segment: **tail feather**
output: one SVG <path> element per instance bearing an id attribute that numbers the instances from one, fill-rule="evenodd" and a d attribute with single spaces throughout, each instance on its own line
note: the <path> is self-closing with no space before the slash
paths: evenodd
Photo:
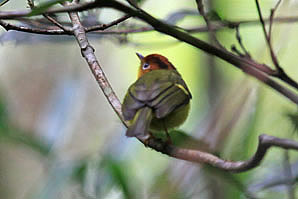
<path id="1" fill-rule="evenodd" d="M 148 107 L 144 107 L 140 109 L 139 109 L 133 119 L 130 126 L 128 128 L 126 132 L 126 136 L 131 137 L 144 137 L 148 136 L 149 127 L 153 116 L 152 115 L 152 109 Z"/>

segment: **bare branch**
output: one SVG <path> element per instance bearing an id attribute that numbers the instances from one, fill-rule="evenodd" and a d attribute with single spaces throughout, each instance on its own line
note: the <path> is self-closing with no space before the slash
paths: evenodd
<path id="1" fill-rule="evenodd" d="M 236 33 L 236 38 L 242 50 L 245 54 L 245 55 L 247 58 L 251 58 L 251 57 L 249 53 L 246 49 L 242 42 L 242 39 L 240 35 L 239 29 L 239 25 L 235 27 Z"/>
<path id="2" fill-rule="evenodd" d="M 81 52 L 94 76 L 103 92 L 108 101 L 111 105 L 116 113 L 123 123 L 125 126 L 126 124 L 123 119 L 121 111 L 121 104 L 118 98 L 114 92 L 105 75 L 94 53 L 94 49 L 90 44 L 86 36 L 86 32 L 84 27 L 81 23 L 78 14 L 74 12 L 70 12 L 69 15 L 70 18 L 73 26 L 74 35 L 80 47 L 81 51 Z M 70 3 L 66 2 L 68 6 Z"/>
<path id="3" fill-rule="evenodd" d="M 245 57 L 245 55 L 239 51 L 235 45 L 232 45 L 231 48 L 231 50 L 239 56 L 241 57 Z"/>
<path id="4" fill-rule="evenodd" d="M 295 103 L 298 104 L 298 96 L 294 93 L 288 89 L 282 86 L 278 83 L 269 77 L 268 75 L 261 72 L 252 66 L 252 61 L 235 55 L 223 49 L 220 49 L 213 46 L 186 33 L 175 28 L 158 20 L 140 9 L 137 11 L 125 5 L 115 1 L 99 1 L 97 6 L 107 7 L 114 8 L 123 12 L 133 15 L 146 22 L 152 26 L 158 31 L 164 33 L 173 37 L 181 41 L 183 41 L 200 49 L 210 54 L 217 56 L 230 63 L 242 70 L 246 73 L 254 77 L 263 82 L 272 88 L 278 91 Z M 298 85 L 294 88 L 298 89 Z"/>
<path id="5" fill-rule="evenodd" d="M 215 43 L 219 48 L 223 48 L 224 50 L 224 48 L 217 39 L 216 36 L 215 32 L 214 31 L 211 27 L 211 25 L 207 16 L 204 9 L 204 5 L 202 1 L 203 0 L 196 0 L 197 6 L 199 12 L 203 17 L 204 20 L 206 24 L 211 37 Z"/>
<path id="6" fill-rule="evenodd" d="M 72 32 L 72 30 L 67 27 L 65 27 L 61 24 L 54 18 L 46 14 L 43 15 L 43 16 L 55 25 L 61 29 L 65 32 Z"/>
<path id="7" fill-rule="evenodd" d="M 273 20 L 274 13 L 275 11 L 278 7 L 281 1 L 281 0 L 278 1 L 274 9 L 271 10 L 271 15 L 269 21 L 269 33 L 267 33 L 264 20 L 262 14 L 258 0 L 255 0 L 259 17 L 260 22 L 261 22 L 264 34 L 268 47 L 269 48 L 272 61 L 276 68 L 276 72 L 275 72 L 274 76 L 278 77 L 282 80 L 286 82 L 290 85 L 296 88 L 298 88 L 298 83 L 288 76 L 284 71 L 280 65 L 277 58 L 275 53 L 274 52 L 271 41 L 271 35 Z"/>
<path id="8" fill-rule="evenodd" d="M 99 31 L 101 31 L 109 28 L 113 26 L 117 25 L 122 22 L 130 18 L 132 16 L 128 15 L 126 15 L 116 20 L 111 22 L 112 23 L 106 24 L 105 24 L 93 26 L 86 28 L 85 29 L 86 32 L 97 31 L 101 30 Z"/>
<path id="9" fill-rule="evenodd" d="M 139 8 L 136 10 L 121 3 L 113 0 L 104 0 L 98 1 L 84 3 L 76 5 L 72 5 L 62 8 L 50 9 L 43 14 L 55 13 L 69 11 L 81 11 L 94 8 L 102 7 L 113 8 L 140 19 L 151 25 L 154 29 L 160 32 L 171 36 L 181 41 L 183 41 L 204 51 L 208 53 L 216 56 L 232 64 L 246 73 L 256 78 L 282 94 L 295 103 L 298 104 L 298 95 L 294 93 L 290 90 L 269 77 L 273 74 L 264 71 L 270 71 L 270 68 L 263 64 L 259 64 L 251 60 L 241 57 L 229 52 L 226 50 L 215 47 L 172 26 L 164 23 L 158 20 Z M 10 16 L 4 16 L 5 12 L 0 12 L 0 18 L 12 18 L 24 16 L 31 12 L 25 11 L 20 11 L 18 12 L 10 12 Z M 286 74 L 282 76 L 276 76 L 298 90 L 298 84 L 294 80 L 290 79 Z M 262 69 L 260 72 L 260 68 Z"/>
<path id="10" fill-rule="evenodd" d="M 273 50 L 273 48 L 271 42 L 271 34 L 272 33 L 268 34 L 266 29 L 265 24 L 260 7 L 258 0 L 255 0 L 256 2 L 257 9 L 259 16 L 260 21 L 262 25 L 262 27 L 266 41 L 270 51 L 272 61 L 275 66 L 277 70 L 278 71 L 282 70 L 279 64 L 276 56 Z M 270 27 L 272 27 L 273 15 L 270 18 Z M 279 5 L 280 1 L 278 1 L 277 6 Z"/>
<path id="11" fill-rule="evenodd" d="M 32 28 L 20 25 L 14 25 L 6 22 L 2 20 L 0 20 L 0 25 L 6 29 L 7 31 L 12 30 L 37 34 L 50 35 L 72 35 L 72 33 L 70 32 L 65 32 L 64 30 L 58 29 L 52 29 L 36 28 Z"/>
<path id="12" fill-rule="evenodd" d="M 246 161 L 240 161 L 236 162 L 228 161 L 221 159 L 209 153 L 204 152 L 196 150 L 187 149 L 183 148 L 179 148 L 172 145 L 168 145 L 160 141 L 150 139 L 147 143 L 147 147 L 148 146 L 160 152 L 168 155 L 175 158 L 193 162 L 209 164 L 217 168 L 228 171 L 235 172 L 242 172 L 247 171 L 256 167 L 260 164 L 264 157 L 268 149 L 273 146 L 278 147 L 285 149 L 291 149 L 298 150 L 298 143 L 291 140 L 278 138 L 276 137 L 263 134 L 263 135 L 259 136 L 259 143 L 258 148 L 256 152 L 252 158 Z"/>
<path id="13" fill-rule="evenodd" d="M 268 35 L 270 43 L 271 41 L 271 40 L 272 36 L 271 38 L 272 33 L 273 19 L 275 12 L 279 6 L 281 2 L 281 0 L 279 0 L 273 9 L 271 9 L 271 12 L 269 20 L 269 30 Z"/>
<path id="14" fill-rule="evenodd" d="M 44 17 L 49 21 L 61 29 L 65 32 L 71 33 L 72 31 L 72 30 L 66 27 L 65 27 L 61 24 L 54 18 L 47 14 L 43 14 Z M 32 0 L 27 0 L 29 6 L 32 11 L 35 8 L 34 1 Z"/>
<path id="15" fill-rule="evenodd" d="M 298 143 L 292 140 L 282 139 L 267 135 L 261 135 L 259 138 L 259 145 L 256 153 L 250 160 L 246 161 L 233 162 L 229 161 L 223 160 L 209 153 L 204 152 L 195 150 L 180 148 L 167 144 L 160 140 L 152 138 L 148 140 L 139 140 L 148 146 L 158 151 L 166 154 L 173 157 L 193 162 L 204 163 L 209 164 L 215 167 L 225 170 L 229 171 L 238 172 L 246 171 L 255 167 L 259 165 L 265 154 L 270 147 L 274 146 L 286 149 L 293 149 L 298 150 Z M 69 16 L 73 25 L 74 34 L 80 47 L 82 54 L 89 66 L 92 72 L 108 101 L 113 108 L 116 113 L 125 126 L 127 125 L 122 116 L 121 109 L 121 104 L 119 100 L 108 81 L 95 56 L 93 47 L 90 44 L 87 39 L 85 29 L 81 23 L 78 14 L 70 11 Z"/>
<path id="16" fill-rule="evenodd" d="M 72 5 L 66 6 L 68 7 L 55 8 L 51 8 L 46 11 L 42 13 L 40 13 L 37 15 L 47 14 L 62 13 L 67 12 L 78 11 L 82 11 L 92 9 L 96 7 L 97 3 L 97 1 L 92 1 L 94 2 L 89 2 Z M 14 19 L 24 17 L 28 17 L 29 13 L 30 15 L 32 11 L 28 9 L 29 10 L 13 11 L 1 11 L 0 14 L 0 19 Z"/>

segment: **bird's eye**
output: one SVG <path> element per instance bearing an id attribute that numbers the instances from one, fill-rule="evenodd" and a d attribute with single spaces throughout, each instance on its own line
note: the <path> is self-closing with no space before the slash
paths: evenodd
<path id="1" fill-rule="evenodd" d="M 142 67 L 144 71 L 145 70 L 148 69 L 150 66 L 148 63 L 144 63 Z"/>

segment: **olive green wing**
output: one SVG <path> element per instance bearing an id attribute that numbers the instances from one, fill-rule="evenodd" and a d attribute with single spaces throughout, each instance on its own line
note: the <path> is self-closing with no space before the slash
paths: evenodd
<path id="1" fill-rule="evenodd" d="M 156 99 L 153 107 L 155 111 L 155 117 L 159 119 L 166 117 L 168 115 L 180 107 L 181 107 L 189 103 L 191 96 L 187 91 L 186 89 L 181 86 L 183 85 L 175 84 L 170 89 L 164 92 L 161 96 L 165 96 L 164 97 L 160 97 L 160 99 Z"/>
<path id="2" fill-rule="evenodd" d="M 153 110 L 151 105 L 148 105 L 161 95 L 164 91 L 168 89 L 172 86 L 170 82 L 166 82 L 162 84 L 157 83 L 155 87 L 147 88 L 142 84 L 134 84 L 129 88 L 128 92 L 125 97 L 122 106 L 122 110 L 124 119 L 130 121 L 130 124 L 126 132 L 126 136 L 131 137 L 144 137 L 148 136 L 150 124 L 153 117 Z"/>
<path id="3" fill-rule="evenodd" d="M 126 132 L 126 136 L 131 137 L 145 138 L 147 137 L 149 133 L 148 130 L 153 116 L 151 107 L 143 107 L 136 112 L 135 116 L 131 122 Z"/>
<path id="4" fill-rule="evenodd" d="M 158 70 L 147 73 L 136 81 L 135 83 L 131 85 L 124 99 L 122 107 L 123 115 L 125 120 L 131 121 L 131 124 L 128 129 L 126 135 L 129 136 L 144 136 L 148 134 L 149 127 L 152 119 L 153 115 L 157 118 L 164 118 L 173 111 L 178 108 L 182 106 L 187 104 L 191 98 L 191 95 L 185 83 L 181 77 L 180 74 L 175 71 L 163 70 Z"/>
<path id="5" fill-rule="evenodd" d="M 122 105 L 122 110 L 123 116 L 126 121 L 132 120 L 134 117 L 138 109 L 139 109 L 145 106 L 144 102 L 138 100 L 131 95 L 130 90 L 129 88 L 128 92 L 127 92 Z"/>

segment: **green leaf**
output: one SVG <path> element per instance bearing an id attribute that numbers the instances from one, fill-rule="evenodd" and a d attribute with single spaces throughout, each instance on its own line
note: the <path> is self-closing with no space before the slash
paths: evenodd
<path id="1" fill-rule="evenodd" d="M 224 191 L 229 195 L 233 195 L 233 199 L 234 198 L 240 198 L 240 195 L 243 194 L 248 198 L 254 199 L 256 198 L 255 194 L 249 191 L 247 187 L 243 182 L 240 177 L 236 176 L 236 175 L 229 172 L 224 171 L 214 167 L 208 165 L 204 165 L 204 169 L 210 177 L 216 177 L 222 180 L 222 182 L 225 182 L 230 185 L 234 187 L 236 189 L 228 189 Z M 231 193 L 227 193 L 229 192 L 231 192 Z M 229 198 L 231 197 L 226 197 Z"/>
<path id="2" fill-rule="evenodd" d="M 49 1 L 42 3 L 34 8 L 31 12 L 31 13 L 28 14 L 28 16 L 32 16 L 40 14 L 47 10 L 49 8 L 57 4 L 64 3 L 62 2 L 71 1 L 69 0 L 49 0 Z"/>
<path id="3" fill-rule="evenodd" d="M 133 192 L 134 194 L 130 181 L 131 179 L 127 176 L 125 175 L 127 170 L 126 166 L 123 162 L 114 160 L 109 157 L 106 157 L 103 162 L 105 167 L 111 176 L 114 182 L 121 188 L 125 199 L 131 199 L 135 198 Z"/>
<path id="4" fill-rule="evenodd" d="M 15 143 L 16 144 L 20 144 L 25 146 L 28 147 L 34 151 L 38 152 L 42 155 L 45 156 L 49 155 L 50 151 L 50 146 L 41 140 L 30 135 L 33 133 L 28 132 L 24 132 L 19 129 L 13 127 L 8 124 L 4 129 L 3 126 L 1 126 L 0 131 L 0 142 L 2 141 Z"/>
<path id="5" fill-rule="evenodd" d="M 79 163 L 78 165 L 74 170 L 73 174 L 73 178 L 82 184 L 83 184 L 87 171 L 87 161 L 81 161 L 80 165 Z"/>
<path id="6" fill-rule="evenodd" d="M 6 106 L 6 104 L 4 99 L 0 94 L 0 142 L 4 141 L 5 142 L 11 142 L 17 144 L 25 145 L 25 146 L 30 148 L 35 151 L 39 152 L 40 154 L 45 156 L 49 154 L 50 150 L 50 146 L 41 140 L 33 136 L 31 132 L 25 132 L 11 124 L 9 120 L 8 113 Z"/>
<path id="7" fill-rule="evenodd" d="M 2 96 L 0 96 L 0 128 L 2 128 L 6 126 L 7 126 L 8 120 L 8 115 L 7 108 L 6 108 L 4 100 Z"/>

